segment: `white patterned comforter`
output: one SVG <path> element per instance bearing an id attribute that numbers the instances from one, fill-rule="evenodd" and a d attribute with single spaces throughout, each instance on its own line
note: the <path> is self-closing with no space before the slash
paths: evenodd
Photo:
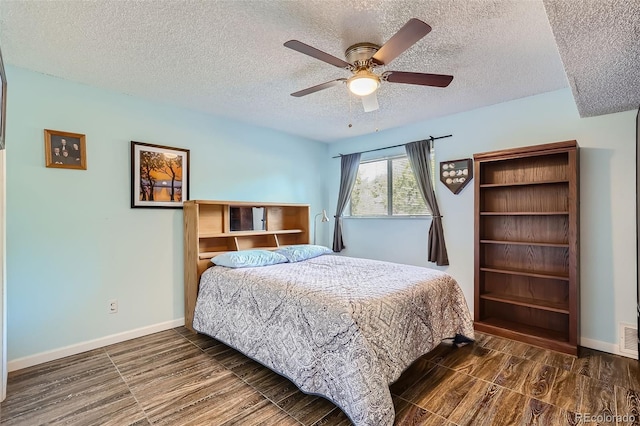
<path id="1" fill-rule="evenodd" d="M 193 326 L 198 331 L 224 342 L 291 380 L 304 392 L 324 396 L 340 407 L 356 425 L 393 425 L 395 415 L 389 387 L 412 362 L 438 345 L 442 340 L 459 334 L 473 339 L 473 323 L 463 295 L 456 281 L 445 273 L 427 268 L 333 255 L 325 255 L 309 260 L 263 267 L 234 269 L 217 266 L 209 268 L 202 275 Z"/>

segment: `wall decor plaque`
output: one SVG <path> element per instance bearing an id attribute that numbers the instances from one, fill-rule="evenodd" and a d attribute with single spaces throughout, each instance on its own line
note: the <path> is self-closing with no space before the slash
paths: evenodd
<path id="1" fill-rule="evenodd" d="M 473 160 L 469 158 L 470 159 L 463 159 L 440 162 L 440 181 L 450 190 L 455 194 L 460 193 L 473 177 Z"/>

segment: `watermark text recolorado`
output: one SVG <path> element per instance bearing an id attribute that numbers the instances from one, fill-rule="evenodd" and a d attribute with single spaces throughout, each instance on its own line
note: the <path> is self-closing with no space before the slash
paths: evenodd
<path id="1" fill-rule="evenodd" d="M 604 423 L 633 423 L 636 419 L 635 415 L 631 414 L 617 415 L 605 413 L 601 414 L 581 413 L 576 413 L 576 420 L 585 424 L 590 423 L 595 423 L 599 424 Z"/>

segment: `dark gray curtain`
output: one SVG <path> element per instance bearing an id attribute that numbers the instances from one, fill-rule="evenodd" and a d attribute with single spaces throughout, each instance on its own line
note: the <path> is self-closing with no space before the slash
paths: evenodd
<path id="1" fill-rule="evenodd" d="M 340 186 L 337 204 L 337 208 L 335 218 L 335 224 L 333 240 L 333 252 L 341 252 L 345 247 L 343 242 L 342 233 L 342 214 L 349 200 L 356 178 L 361 155 L 359 152 L 354 154 L 344 155 L 341 158 L 341 173 Z"/>
<path id="2" fill-rule="evenodd" d="M 429 230 L 428 253 L 428 261 L 434 262 L 438 265 L 449 265 L 442 224 L 442 220 L 432 182 L 430 162 L 430 153 L 433 142 L 432 140 L 424 140 L 406 144 L 405 149 L 419 188 L 424 198 L 427 205 L 432 213 L 432 222 Z"/>

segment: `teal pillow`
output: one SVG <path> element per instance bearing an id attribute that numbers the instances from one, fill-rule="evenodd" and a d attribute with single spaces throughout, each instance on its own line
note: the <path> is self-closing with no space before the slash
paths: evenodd
<path id="1" fill-rule="evenodd" d="M 284 247 L 277 250 L 276 252 L 286 257 L 289 262 L 296 262 L 317 257 L 324 254 L 330 254 L 334 252 L 325 246 L 306 244 L 301 245 L 293 245 Z"/>
<path id="2" fill-rule="evenodd" d="M 272 251 L 255 249 L 253 250 L 246 250 L 229 252 L 212 257 L 211 262 L 219 266 L 223 266 L 231 268 L 256 267 L 285 263 L 288 261 L 286 257 L 281 254 Z"/>

